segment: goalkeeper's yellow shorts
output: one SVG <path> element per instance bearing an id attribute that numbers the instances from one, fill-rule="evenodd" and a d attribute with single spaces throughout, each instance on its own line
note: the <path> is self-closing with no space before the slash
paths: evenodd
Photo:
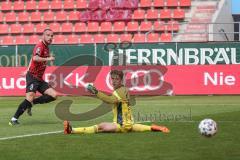
<path id="1" fill-rule="evenodd" d="M 117 131 L 116 132 L 124 133 L 129 132 L 133 131 L 132 130 L 132 126 L 134 125 L 130 124 L 125 124 L 121 125 L 117 123 L 116 122 L 117 127 Z"/>

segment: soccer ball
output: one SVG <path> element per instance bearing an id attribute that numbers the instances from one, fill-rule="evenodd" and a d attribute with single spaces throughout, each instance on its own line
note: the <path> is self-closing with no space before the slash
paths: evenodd
<path id="1" fill-rule="evenodd" d="M 199 129 L 200 134 L 207 137 L 211 137 L 215 135 L 217 132 L 217 124 L 214 120 L 210 119 L 205 119 L 200 122 L 198 127 Z"/>

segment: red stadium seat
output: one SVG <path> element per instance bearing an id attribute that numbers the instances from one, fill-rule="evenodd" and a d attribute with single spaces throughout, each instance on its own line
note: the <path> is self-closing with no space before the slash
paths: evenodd
<path id="1" fill-rule="evenodd" d="M 170 19 L 172 16 L 171 10 L 169 9 L 162 9 L 164 10 L 160 10 L 160 18 L 163 19 Z"/>
<path id="2" fill-rule="evenodd" d="M 60 34 L 59 35 L 55 35 L 53 39 L 53 44 L 65 44 L 66 37 L 64 35 Z"/>
<path id="3" fill-rule="evenodd" d="M 18 15 L 18 21 L 21 22 L 28 22 L 29 20 L 30 15 L 29 14 L 28 12 L 24 11 L 25 12 L 20 12 Z"/>
<path id="4" fill-rule="evenodd" d="M 158 19 L 159 18 L 158 11 L 157 9 L 149 9 L 148 11 L 147 9 L 146 18 L 149 19 Z"/>
<path id="5" fill-rule="evenodd" d="M 20 36 L 15 36 L 15 44 L 26 44 L 27 38 L 24 36 L 22 35 L 18 35 Z"/>
<path id="6" fill-rule="evenodd" d="M 112 34 L 107 34 L 106 40 L 107 38 L 107 43 L 118 43 L 119 41 L 119 36 L 117 34 L 111 33 Z"/>
<path id="7" fill-rule="evenodd" d="M 26 10 L 36 10 L 37 6 L 37 4 L 35 0 L 29 0 L 31 1 L 26 1 Z"/>
<path id="8" fill-rule="evenodd" d="M 15 12 L 9 12 L 5 14 L 5 22 L 16 22 L 16 16 Z"/>
<path id="9" fill-rule="evenodd" d="M 0 21 L 3 22 L 3 18 L 4 16 L 2 12 L 0 12 Z"/>
<path id="10" fill-rule="evenodd" d="M 176 8 L 173 12 L 173 18 L 176 19 L 184 19 L 185 17 L 185 11 L 183 9 L 179 8 L 177 10 Z"/>
<path id="11" fill-rule="evenodd" d="M 88 8 L 88 5 L 86 0 L 77 0 L 76 4 L 76 8 L 79 9 L 84 9 Z"/>
<path id="12" fill-rule="evenodd" d="M 116 21 L 118 22 L 114 22 L 113 27 L 113 31 L 116 32 L 121 32 L 125 31 L 125 22 L 123 21 Z"/>
<path id="13" fill-rule="evenodd" d="M 110 22 L 102 22 L 100 26 L 100 32 L 111 32 L 112 30 L 112 23 Z"/>
<path id="14" fill-rule="evenodd" d="M 166 26 L 164 21 L 155 21 L 153 27 L 154 30 L 157 31 L 165 31 L 166 30 Z"/>
<path id="15" fill-rule="evenodd" d="M 72 34 L 73 35 L 68 35 L 66 41 L 67 44 L 78 44 L 79 43 L 79 39 L 78 35 Z"/>
<path id="16" fill-rule="evenodd" d="M 50 3 L 50 9 L 53 10 L 61 10 L 63 8 L 62 5 L 62 0 L 52 0 Z"/>
<path id="17" fill-rule="evenodd" d="M 43 13 L 43 21 L 47 22 L 51 22 L 54 21 L 55 17 L 54 16 L 54 11 L 53 13 L 50 9 L 50 11 L 46 12 Z"/>
<path id="18" fill-rule="evenodd" d="M 10 33 L 13 34 L 20 34 L 22 31 L 22 25 L 21 25 L 18 23 L 13 23 L 15 24 L 11 24 L 10 27 Z"/>
<path id="19" fill-rule="evenodd" d="M 30 37 L 29 35 L 28 44 L 36 44 L 40 42 L 40 37 L 37 35 L 31 35 Z"/>
<path id="20" fill-rule="evenodd" d="M 138 22 L 134 21 L 130 21 L 132 22 L 128 22 L 127 25 L 127 31 L 130 32 L 138 31 L 139 27 L 139 26 Z"/>
<path id="21" fill-rule="evenodd" d="M 24 1 L 20 0 L 16 1 L 14 1 L 13 6 L 13 10 L 18 11 L 23 11 L 24 9 Z"/>
<path id="22" fill-rule="evenodd" d="M 23 33 L 26 34 L 30 34 L 34 33 L 34 25 L 31 23 L 26 23 L 28 24 L 24 24 L 23 27 Z"/>
<path id="23" fill-rule="evenodd" d="M 176 31 L 174 32 L 179 31 L 179 22 L 177 21 L 170 20 L 172 21 L 168 21 L 167 27 L 167 31 L 171 31 L 169 32 L 174 31 Z"/>
<path id="24" fill-rule="evenodd" d="M 34 22 L 40 22 L 42 19 L 41 20 L 42 16 L 41 17 L 42 13 L 38 11 L 34 11 L 36 12 L 32 12 L 31 15 L 31 21 Z"/>
<path id="25" fill-rule="evenodd" d="M 4 11 L 10 11 L 12 8 L 12 2 L 10 1 L 4 1 L 6 2 L 2 1 L 1 4 L 1 10 Z"/>
<path id="26" fill-rule="evenodd" d="M 74 1 L 72 0 L 67 0 L 63 1 L 64 3 L 63 8 L 66 9 L 72 9 L 72 11 L 75 7 Z"/>
<path id="27" fill-rule="evenodd" d="M 136 9 L 138 10 L 134 10 L 134 12 L 132 16 L 132 19 L 139 20 L 146 18 L 145 17 L 145 11 L 141 9 Z"/>
<path id="28" fill-rule="evenodd" d="M 4 36 L 2 40 L 2 45 L 13 45 L 14 44 L 14 40 L 13 36 L 11 36 L 7 35 L 9 36 Z"/>
<path id="29" fill-rule="evenodd" d="M 54 23 L 50 23 L 49 26 L 50 29 L 55 33 L 57 33 L 61 31 L 60 28 L 60 24 L 55 22 Z"/>
<path id="30" fill-rule="evenodd" d="M 145 34 L 139 33 L 135 34 L 134 33 L 133 42 L 138 43 L 144 43 L 146 41 Z"/>
<path id="31" fill-rule="evenodd" d="M 45 23 L 38 23 L 38 25 L 37 23 L 35 27 L 36 29 L 36 33 L 43 33 L 44 29 L 48 28 L 47 27 L 47 24 Z"/>
<path id="32" fill-rule="evenodd" d="M 0 34 L 8 34 L 9 26 L 10 25 L 4 24 L 0 24 Z"/>
<path id="33" fill-rule="evenodd" d="M 140 7 L 151 7 L 152 5 L 152 0 L 140 0 Z"/>
<path id="34" fill-rule="evenodd" d="M 159 34 L 157 33 L 149 33 L 147 36 L 147 42 L 159 42 Z"/>
<path id="35" fill-rule="evenodd" d="M 163 0 L 154 0 L 153 5 L 155 7 L 164 7 L 165 5 L 165 1 Z"/>
<path id="36" fill-rule="evenodd" d="M 190 7 L 191 5 L 191 0 L 179 0 L 180 6 L 183 7 Z"/>
<path id="37" fill-rule="evenodd" d="M 81 32 L 86 32 L 87 28 L 85 23 L 81 22 L 75 23 L 75 27 L 74 25 L 75 31 L 76 33 Z"/>
<path id="38" fill-rule="evenodd" d="M 152 23 L 149 21 L 145 21 L 141 22 L 139 29 L 141 31 L 151 31 L 152 29 Z"/>
<path id="39" fill-rule="evenodd" d="M 49 1 L 47 0 L 40 0 L 38 4 L 38 9 L 41 10 L 48 10 L 49 8 Z"/>
<path id="40" fill-rule="evenodd" d="M 93 40 L 94 43 L 105 43 L 106 39 L 105 41 L 105 35 L 103 34 L 95 34 Z"/>
<path id="41" fill-rule="evenodd" d="M 178 0 L 167 0 L 167 3 L 166 3 L 168 7 L 177 7 L 178 5 Z"/>
<path id="42" fill-rule="evenodd" d="M 87 32 L 98 32 L 99 30 L 99 26 L 98 22 L 88 22 L 87 25 Z"/>
<path id="43" fill-rule="evenodd" d="M 93 43 L 93 40 L 92 35 L 88 34 L 84 34 L 80 36 L 80 43 Z"/>
<path id="44" fill-rule="evenodd" d="M 77 11 L 73 11 L 69 12 L 68 20 L 71 21 L 79 21 L 79 17 L 80 13 Z"/>
<path id="45" fill-rule="evenodd" d="M 67 19 L 67 13 L 64 11 L 58 11 L 60 12 L 56 12 L 56 19 L 54 20 L 59 21 L 66 21 Z"/>
<path id="46" fill-rule="evenodd" d="M 120 42 L 132 42 L 133 37 L 132 34 L 130 34 L 124 33 L 126 34 L 121 34 L 120 37 Z"/>
<path id="47" fill-rule="evenodd" d="M 72 23 L 66 22 L 64 23 L 62 23 L 62 27 L 60 28 L 62 28 L 62 32 L 67 33 L 72 32 L 73 31 L 73 27 Z"/>
<path id="48" fill-rule="evenodd" d="M 169 33 L 162 33 L 160 36 L 160 41 L 165 42 L 171 42 L 172 40 L 172 35 Z"/>

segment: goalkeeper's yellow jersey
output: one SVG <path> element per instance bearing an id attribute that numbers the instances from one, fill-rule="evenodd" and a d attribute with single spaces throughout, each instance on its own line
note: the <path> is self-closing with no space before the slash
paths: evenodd
<path id="1" fill-rule="evenodd" d="M 116 123 L 117 123 L 122 126 L 128 126 L 133 124 L 133 118 L 131 110 L 131 107 L 129 103 L 130 97 L 128 90 L 129 89 L 123 86 L 119 88 L 115 90 L 114 90 L 111 96 L 109 96 L 101 92 L 98 92 L 97 97 L 104 101 L 104 102 L 113 104 L 113 110 L 112 108 L 113 114 L 113 122 Z"/>

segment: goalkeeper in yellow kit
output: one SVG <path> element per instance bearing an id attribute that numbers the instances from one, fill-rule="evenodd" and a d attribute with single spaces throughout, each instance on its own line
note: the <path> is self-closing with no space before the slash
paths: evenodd
<path id="1" fill-rule="evenodd" d="M 113 121 L 112 123 L 108 122 L 104 122 L 94 126 L 86 127 L 73 128 L 68 121 L 64 121 L 64 134 L 85 133 L 90 133 L 111 132 L 129 132 L 133 131 L 137 132 L 148 131 L 157 131 L 166 133 L 170 132 L 168 128 L 164 126 L 152 125 L 151 126 L 139 124 L 134 124 L 132 115 L 131 111 L 131 107 L 129 103 L 130 96 L 129 95 L 128 89 L 122 84 L 123 78 L 123 72 L 118 70 L 112 70 L 110 74 L 111 76 L 112 84 L 114 88 L 114 90 L 111 96 L 109 96 L 97 90 L 94 86 L 90 85 L 87 86 L 88 91 L 95 95 L 100 99 L 107 103 L 112 104 L 113 104 Z"/>

